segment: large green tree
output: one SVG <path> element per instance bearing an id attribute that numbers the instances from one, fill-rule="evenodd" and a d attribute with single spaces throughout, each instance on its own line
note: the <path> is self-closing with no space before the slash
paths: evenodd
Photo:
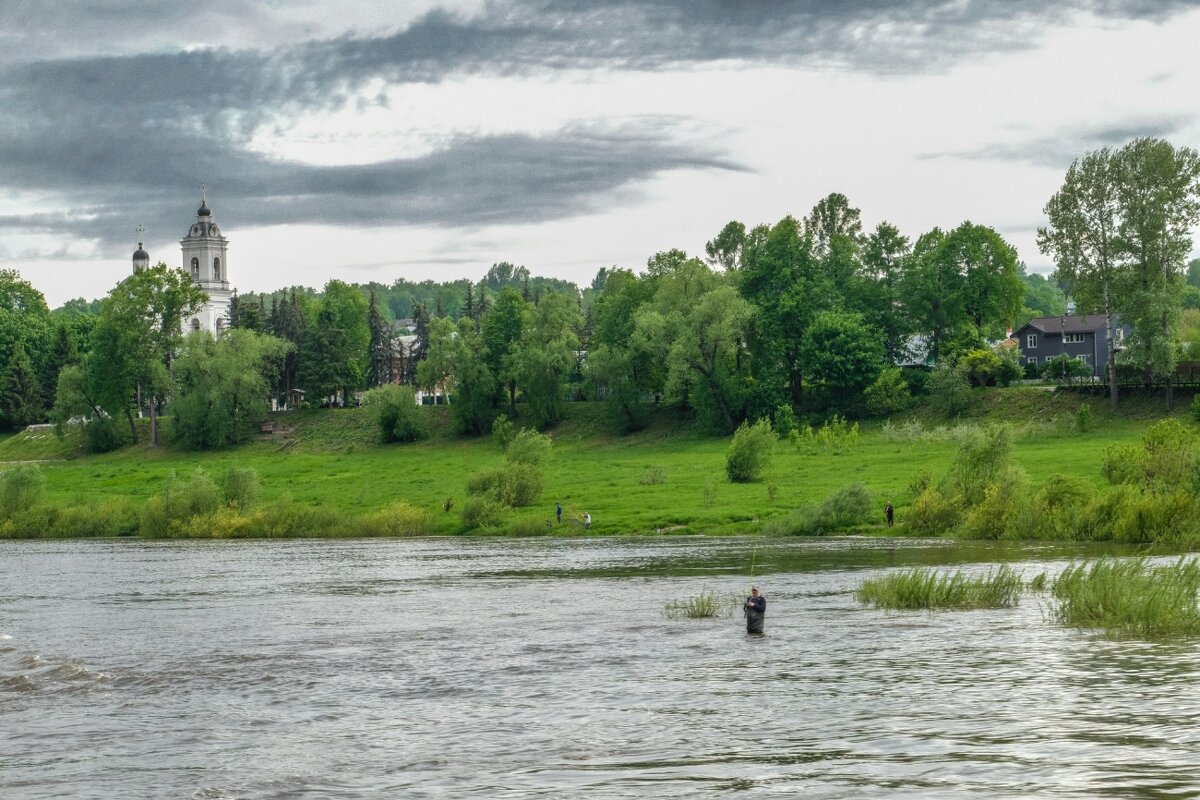
<path id="1" fill-rule="evenodd" d="M 245 329 L 230 329 L 217 339 L 205 331 L 192 333 L 185 340 L 174 368 L 175 391 L 172 406 L 176 418 L 175 433 L 181 442 L 195 449 L 216 449 L 237 443 L 267 416 L 273 386 L 283 365 L 285 353 L 293 346 L 284 340 Z"/>
<path id="2" fill-rule="evenodd" d="M 16 369 L 24 370 L 27 366 L 37 372 L 45 363 L 50 342 L 51 320 L 49 311 L 42 294 L 14 270 L 0 270 L 0 382 L 12 383 L 10 373 Z M 11 427 L 41 420 L 43 401 L 39 388 L 37 396 L 23 393 L 24 399 L 19 402 L 14 394 L 10 399 L 18 404 L 7 408 L 0 400 L 0 425 Z M 25 378 L 23 374 L 12 380 L 24 386 Z M 23 354 L 24 363 L 16 364 L 18 353 Z M 17 419 L 29 421 L 18 423 Z"/>
<path id="3" fill-rule="evenodd" d="M 1191 231 L 1200 221 L 1200 157 L 1194 149 L 1175 147 L 1161 139 L 1142 138 L 1134 140 L 1118 151 L 1113 161 L 1120 212 L 1118 236 L 1131 268 L 1130 280 L 1124 292 L 1122 315 L 1133 327 L 1128 356 L 1142 367 L 1149 381 L 1153 376 L 1162 379 L 1166 388 L 1168 407 L 1172 400 L 1172 377 L 1177 357 L 1177 337 L 1186 259 L 1192 247 Z"/>
<path id="4" fill-rule="evenodd" d="M 584 324 L 576 299 L 562 294 L 552 293 L 545 296 L 531 310 L 526 328 L 514 354 L 513 372 L 524 396 L 532 424 L 537 428 L 558 423 L 564 417 L 566 397 L 566 378 L 576 366 L 576 352 L 579 348 L 578 329 Z"/>
<path id="5" fill-rule="evenodd" d="M 150 444 L 157 447 L 159 408 L 170 391 L 173 358 L 181 343 L 183 320 L 197 312 L 208 298 L 185 271 L 161 263 L 137 271 L 120 282 L 103 301 L 98 321 L 92 333 L 92 347 L 84 363 L 83 375 L 87 385 L 86 394 L 111 417 L 126 416 L 133 442 L 139 441 L 133 413 L 144 404 L 148 406 L 151 420 Z"/>
<path id="6" fill-rule="evenodd" d="M 1112 150 L 1106 148 L 1088 154 L 1072 163 L 1068 169 L 1062 186 L 1043 208 L 1050 224 L 1038 229 L 1038 244 L 1041 251 L 1054 259 L 1059 283 L 1068 287 L 1080 309 L 1087 313 L 1098 312 L 1106 316 L 1107 356 L 1110 403 L 1115 408 L 1120 400 L 1116 360 L 1118 299 L 1124 286 L 1128 285 L 1130 272 L 1119 237 L 1120 209 L 1116 174 Z"/>

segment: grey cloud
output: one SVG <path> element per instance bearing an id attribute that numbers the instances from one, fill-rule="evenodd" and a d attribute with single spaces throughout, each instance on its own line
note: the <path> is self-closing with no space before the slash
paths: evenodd
<path id="1" fill-rule="evenodd" d="M 159 230 L 179 227 L 181 203 L 202 180 L 212 185 L 224 213 L 243 224 L 324 223 L 345 225 L 436 224 L 465 226 L 577 215 L 663 171 L 694 168 L 739 169 L 718 148 L 684 137 L 669 125 L 640 123 L 608 128 L 572 128 L 544 137 L 514 135 L 458 140 L 423 158 L 351 167 L 317 167 L 269 159 L 248 149 L 250 138 L 278 119 L 321 114 L 355 101 L 368 82 L 434 82 L 460 74 L 539 74 L 556 70 L 654 69 L 728 59 L 765 63 L 819 62 L 879 71 L 930 70 L 976 50 L 1021 46 L 1036 37 L 1038 26 L 1082 9 L 1112 18 L 1166 18 L 1193 3 L 1167 0 L 1072 0 L 1052 7 L 1030 0 L 486 0 L 472 14 L 437 9 L 397 22 L 381 18 L 375 3 L 329 6 L 313 40 L 307 26 L 288 19 L 290 4 L 212 0 L 202 6 L 177 6 L 152 0 L 105 0 L 52 3 L 8 0 L 0 40 L 0 106 L 6 113 L 0 132 L 0 186 L 63 196 L 70 212 L 1 218 L 3 226 L 125 243 L 132 219 Z M 1059 158 L 1054 142 L 1035 142 L 1007 155 L 1001 147 L 959 157 Z M 190 35 L 226 46 L 179 52 Z M 301 6 L 309 12 L 326 6 L 311 1 Z"/>
<path id="2" fill-rule="evenodd" d="M 125 169 L 122 158 L 100 157 L 111 141 L 74 149 L 70 141 L 60 141 L 39 159 L 37 147 L 0 147 L 0 173 L 10 185 L 55 189 L 79 199 L 70 212 L 0 216 L 0 226 L 98 240 L 107 249 L 128 247 L 134 223 L 143 223 L 155 238 L 183 231 L 191 220 L 200 181 L 208 182 L 215 215 L 243 226 L 286 224 L 323 224 L 366 227 L 410 224 L 462 227 L 492 223 L 540 221 L 589 212 L 613 196 L 661 172 L 680 169 L 742 170 L 741 166 L 700 143 L 689 144 L 671 135 L 669 121 L 646 120 L 617 127 L 572 127 L 541 138 L 522 134 L 459 139 L 424 157 L 358 166 L 313 166 L 268 159 L 221 140 L 208 140 L 200 136 L 137 140 L 144 147 L 137 169 Z"/>
<path id="3" fill-rule="evenodd" d="M 1174 116 L 1124 120 L 1097 127 L 1068 129 L 1053 135 L 1011 143 L 995 143 L 968 150 L 942 153 L 922 154 L 922 159 L 944 159 L 985 160 L 1028 163 L 1032 165 L 1065 169 L 1073 160 L 1090 151 L 1108 147 L 1119 147 L 1136 138 L 1143 137 L 1170 138 L 1177 135 L 1193 121 L 1191 114 Z"/>

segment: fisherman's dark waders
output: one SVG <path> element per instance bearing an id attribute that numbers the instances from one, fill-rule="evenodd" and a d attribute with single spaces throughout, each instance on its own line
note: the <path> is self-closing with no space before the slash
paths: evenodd
<path id="1" fill-rule="evenodd" d="M 746 607 L 745 612 L 747 631 L 748 634 L 762 634 L 764 624 L 765 612 L 752 607 Z"/>

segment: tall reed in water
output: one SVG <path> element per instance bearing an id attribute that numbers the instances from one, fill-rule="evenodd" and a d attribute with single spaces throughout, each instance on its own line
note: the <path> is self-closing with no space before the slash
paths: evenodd
<path id="1" fill-rule="evenodd" d="M 1200 608 L 1197 604 L 1197 593 L 1200 588 L 1200 560 L 1182 558 L 1173 564 L 1153 565 L 1142 559 L 1105 559 L 1090 564 L 1071 565 L 1054 580 L 1052 591 L 1059 603 L 1054 615 L 1058 622 L 1075 627 L 1101 629 L 1108 637 L 1158 640 L 1179 637 L 1200 636 Z"/>
<path id="2" fill-rule="evenodd" d="M 865 581 L 856 593 L 858 601 L 878 607 L 903 610 L 1000 608 L 1017 606 L 1023 585 L 1021 578 L 1011 567 L 1003 565 L 981 576 L 970 577 L 960 570 L 953 573 L 946 573 L 926 568 L 916 568 Z"/>
<path id="3" fill-rule="evenodd" d="M 707 618 L 721 616 L 728 616 L 728 611 L 732 604 L 728 601 L 721 599 L 715 591 L 707 590 L 696 596 L 690 597 L 684 600 L 675 600 L 668 603 L 665 608 L 664 613 L 669 618 Z"/>

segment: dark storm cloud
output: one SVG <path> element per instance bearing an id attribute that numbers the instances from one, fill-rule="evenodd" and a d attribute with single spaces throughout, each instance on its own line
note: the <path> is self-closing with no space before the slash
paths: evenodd
<path id="1" fill-rule="evenodd" d="M 1043 136 L 1013 143 L 991 144 L 965 151 L 921 155 L 925 159 L 952 158 L 970 160 L 990 160 L 1006 162 L 1023 162 L 1039 166 L 1065 169 L 1071 162 L 1087 152 L 1107 147 L 1118 148 L 1139 137 L 1171 138 L 1189 126 L 1193 118 L 1189 115 L 1123 120 L 1088 129 L 1072 128 L 1047 136 Z"/>
<path id="2" fill-rule="evenodd" d="M 1026 46 L 1040 27 L 1078 9 L 1109 17 L 1162 19 L 1193 3 L 1140 0 L 1086 0 L 1048 5 L 1030 0 L 808 0 L 537 0 L 484 3 L 475 14 L 459 15 L 434 9 L 398 31 L 377 20 L 364 20 L 331 4 L 319 39 L 288 18 L 289 4 L 212 1 L 199 8 L 139 0 L 38 3 L 8 1 L 0 31 L 0 87 L 0 186 L 68 198 L 69 212 L 1 217 L 0 225 L 128 243 L 131 220 L 143 221 L 156 233 L 181 226 L 179 206 L 202 180 L 210 184 L 223 212 L 240 224 L 323 223 L 338 225 L 440 224 L 461 226 L 558 218 L 585 212 L 667 170 L 740 167 L 712 146 L 683 137 L 669 124 L 641 122 L 567 130 L 541 137 L 514 135 L 457 140 L 425 157 L 352 167 L 315 167 L 268 158 L 249 149 L 250 138 L 284 121 L 360 104 L 367 83 L 435 82 L 462 74 L 538 76 L 559 70 L 661 69 L 732 59 L 752 63 L 820 63 L 876 71 L 929 71 L 980 50 Z M 181 51 L 192 31 L 225 47 Z"/>

